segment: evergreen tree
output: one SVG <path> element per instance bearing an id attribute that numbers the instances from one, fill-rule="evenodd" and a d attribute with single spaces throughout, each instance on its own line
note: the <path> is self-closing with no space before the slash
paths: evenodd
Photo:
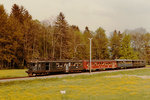
<path id="1" fill-rule="evenodd" d="M 106 36 L 105 31 L 103 28 L 98 28 L 96 31 L 96 35 L 94 37 L 93 42 L 94 40 L 93 49 L 93 58 L 96 59 L 108 59 L 109 58 L 108 45 L 108 40 Z"/>
<path id="2" fill-rule="evenodd" d="M 73 33 L 72 38 L 72 44 L 71 48 L 73 48 L 73 56 L 74 54 L 73 59 L 83 59 L 84 57 L 83 53 L 85 52 L 83 52 L 85 48 L 84 39 L 83 35 L 79 29 L 78 26 L 72 25 L 70 29 L 71 29 L 70 32 Z"/>
<path id="3" fill-rule="evenodd" d="M 83 55 L 82 53 L 84 59 L 89 59 L 89 55 L 90 47 L 90 43 L 89 38 L 92 38 L 93 37 L 92 33 L 87 26 L 86 26 L 83 34 L 85 47 L 83 51 Z"/>
<path id="4" fill-rule="evenodd" d="M 126 34 L 125 33 L 123 39 L 121 43 L 121 48 L 120 52 L 121 56 L 120 59 L 137 59 L 137 56 L 135 52 L 134 52 L 132 47 L 131 46 L 131 42 L 130 44 L 131 40 L 130 35 Z"/>
<path id="5" fill-rule="evenodd" d="M 110 39 L 110 45 L 111 51 L 110 49 L 111 55 L 112 60 L 113 59 L 117 59 L 120 58 L 120 53 L 121 45 L 122 37 L 120 32 L 119 31 L 119 35 L 116 30 L 115 30 L 111 36 Z"/>
<path id="6" fill-rule="evenodd" d="M 0 69 L 4 67 L 5 66 L 4 63 L 5 62 L 7 61 L 7 55 L 6 57 L 7 52 L 6 54 L 6 50 L 5 47 L 6 49 L 7 39 L 6 35 L 7 33 L 7 29 L 6 31 L 7 27 L 7 21 L 8 15 L 7 15 L 5 10 L 3 6 L 4 5 L 0 5 L 0 66 L 1 64 Z"/>
<path id="7" fill-rule="evenodd" d="M 31 15 L 29 15 L 28 11 L 26 9 L 25 10 L 23 6 L 19 7 L 19 6 L 15 4 L 12 6 L 12 10 L 9 18 L 9 25 L 10 23 L 9 27 L 10 33 L 14 35 L 13 36 L 14 42 L 15 40 L 17 44 L 16 48 L 17 47 L 15 51 L 15 55 L 16 59 L 13 62 L 15 63 L 15 67 L 17 68 L 22 66 L 23 67 L 28 58 L 29 54 L 29 45 L 31 41 L 28 40 L 33 37 L 29 37 L 30 31 L 28 30 L 31 30 L 30 27 L 31 17 L 32 19 Z"/>
<path id="8" fill-rule="evenodd" d="M 56 58 L 60 57 L 58 58 L 61 59 L 69 59 L 74 55 L 69 54 L 71 53 L 71 38 L 72 36 L 71 35 L 73 34 L 69 33 L 69 26 L 66 20 L 65 21 L 65 17 L 63 13 L 61 11 L 60 13 L 57 17 L 57 19 L 55 23 L 55 24 L 54 28 L 55 27 L 54 31 L 53 42 L 53 55 L 54 53 Z M 58 52 L 55 52 L 56 51 Z"/>

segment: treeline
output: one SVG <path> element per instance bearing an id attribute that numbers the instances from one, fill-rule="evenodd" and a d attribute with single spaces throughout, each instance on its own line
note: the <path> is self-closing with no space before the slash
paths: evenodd
<path id="1" fill-rule="evenodd" d="M 23 6 L 19 6 L 14 4 L 10 13 L 10 14 L 7 13 L 3 5 L 0 5 L 0 69 L 11 68 L 24 68 L 27 64 L 26 62 L 33 59 L 46 60 L 69 59 L 89 59 L 89 38 L 93 38 L 92 43 L 92 59 L 144 59 L 150 62 L 150 33 L 141 34 L 137 32 L 132 34 L 133 33 L 125 32 L 121 33 L 121 32 L 115 30 L 110 37 L 107 37 L 104 29 L 100 27 L 94 32 L 90 31 L 88 27 L 86 27 L 83 33 L 77 26 L 68 24 L 63 13 L 60 13 L 54 21 L 53 20 L 54 24 L 48 24 L 41 22 L 37 20 L 33 20 L 31 15 L 29 13 Z"/>

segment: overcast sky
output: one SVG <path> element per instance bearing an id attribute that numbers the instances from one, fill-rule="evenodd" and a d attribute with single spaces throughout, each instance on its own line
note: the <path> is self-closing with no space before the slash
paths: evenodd
<path id="1" fill-rule="evenodd" d="M 132 29 L 140 27 L 146 28 L 145 29 L 150 32 L 150 0 L 0 0 L 0 4 L 3 4 L 7 12 L 10 13 L 12 5 L 15 3 L 19 5 L 23 5 L 29 12 L 32 15 L 33 19 L 37 19 L 41 21 L 48 18 L 52 19 L 53 18 L 59 14 L 59 12 L 63 12 L 66 17 L 66 19 L 70 25 L 78 25 L 81 30 L 84 30 L 84 26 L 88 26 L 90 30 L 94 31 L 99 27 L 100 27 L 104 28 L 107 32 L 111 32 L 116 29 L 122 31 L 126 29 Z"/>

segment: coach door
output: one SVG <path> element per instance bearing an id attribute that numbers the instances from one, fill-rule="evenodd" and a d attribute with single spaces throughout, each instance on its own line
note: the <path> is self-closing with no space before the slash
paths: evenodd
<path id="1" fill-rule="evenodd" d="M 66 64 L 68 63 L 65 64 L 66 70 L 66 72 L 69 72 L 69 67 L 70 63 Z"/>

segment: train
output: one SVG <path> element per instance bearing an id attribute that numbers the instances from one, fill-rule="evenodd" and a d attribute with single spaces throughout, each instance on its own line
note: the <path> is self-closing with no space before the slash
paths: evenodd
<path id="1" fill-rule="evenodd" d="M 26 72 L 30 77 L 33 76 L 44 75 L 48 75 L 52 73 L 63 73 L 80 72 L 85 72 L 90 70 L 90 61 L 88 60 L 57 60 L 53 61 L 47 60 L 32 60 L 30 61 L 29 61 L 27 66 L 28 70 Z M 92 60 L 91 63 L 91 71 L 105 70 L 110 69 L 119 69 L 130 68 L 134 68 L 145 67 L 146 66 L 146 62 L 143 60 L 138 60 L 122 59 L 116 59 L 114 60 Z"/>

